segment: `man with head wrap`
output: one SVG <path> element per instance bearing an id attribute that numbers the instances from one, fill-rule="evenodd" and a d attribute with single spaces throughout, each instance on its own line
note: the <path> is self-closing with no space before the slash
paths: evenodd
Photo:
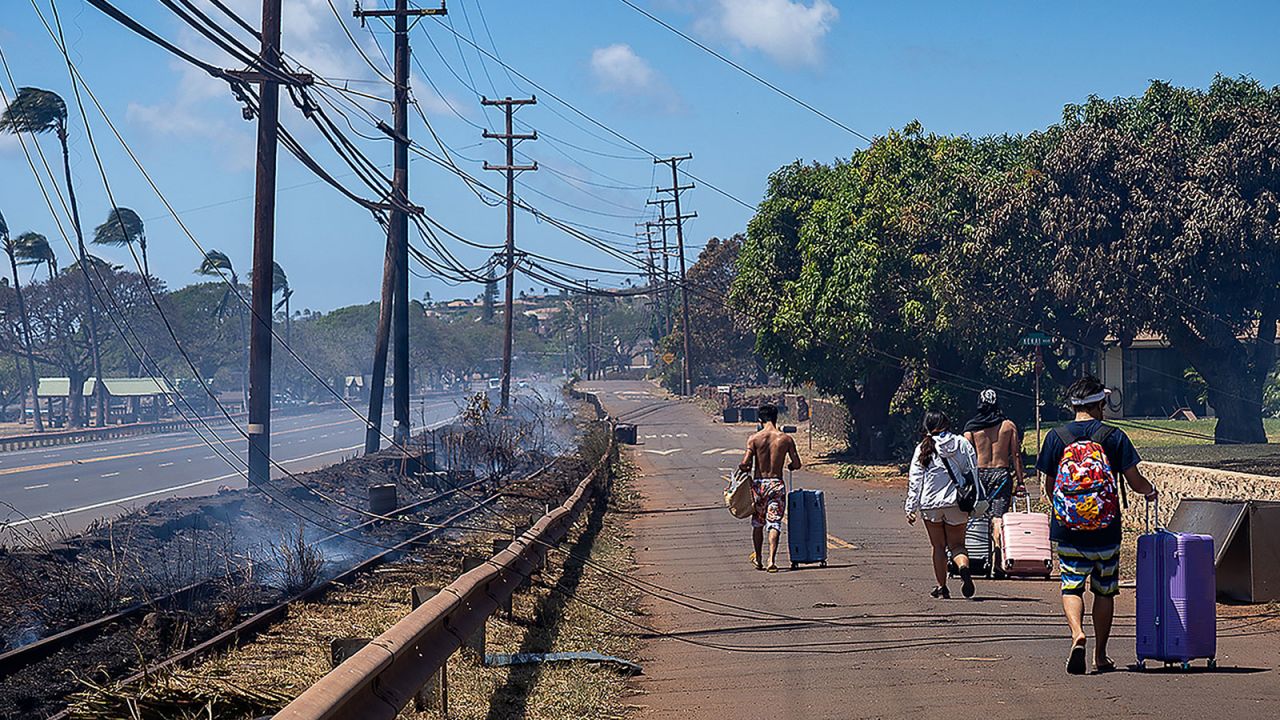
<path id="1" fill-rule="evenodd" d="M 992 535 L 997 547 L 1001 536 L 1002 516 L 1009 510 L 1012 496 L 1025 494 L 1024 471 L 1021 449 L 1021 437 L 1018 426 L 1006 417 L 999 404 L 995 389 L 985 389 L 979 395 L 978 413 L 965 424 L 964 435 L 974 446 L 977 453 L 980 479 L 989 501 L 992 520 Z"/>

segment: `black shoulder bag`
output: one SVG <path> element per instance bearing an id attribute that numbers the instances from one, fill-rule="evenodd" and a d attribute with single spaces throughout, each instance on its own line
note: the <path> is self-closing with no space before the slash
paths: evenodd
<path id="1" fill-rule="evenodd" d="M 957 505 L 962 512 L 971 513 L 974 509 L 978 500 L 978 491 L 976 479 L 972 482 L 965 484 L 961 484 L 958 480 L 950 464 L 945 457 L 939 457 L 947 471 L 950 478 L 957 491 Z"/>

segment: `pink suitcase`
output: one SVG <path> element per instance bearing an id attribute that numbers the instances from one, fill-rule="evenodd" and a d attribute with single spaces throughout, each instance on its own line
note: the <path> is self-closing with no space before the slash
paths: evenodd
<path id="1" fill-rule="evenodd" d="M 1011 576 L 1030 576 L 1047 578 L 1051 575 L 1053 564 L 1050 540 L 1050 520 L 1046 514 L 1030 511 L 1030 497 L 1026 497 L 1026 512 L 1010 511 L 1002 517 L 1001 548 L 999 567 L 1003 574 Z"/>

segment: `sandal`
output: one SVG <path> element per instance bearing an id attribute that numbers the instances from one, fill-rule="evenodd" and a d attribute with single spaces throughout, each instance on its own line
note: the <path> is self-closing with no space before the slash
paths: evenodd
<path id="1" fill-rule="evenodd" d="M 779 571 L 776 565 L 772 565 L 767 568 L 767 572 L 772 573 L 776 573 Z"/>
<path id="2" fill-rule="evenodd" d="M 962 580 L 962 593 L 965 598 L 972 598 L 976 591 L 972 576 L 972 572 L 970 567 L 966 566 L 958 570 Z"/>
<path id="3" fill-rule="evenodd" d="M 1087 669 L 1086 662 L 1086 646 L 1083 644 L 1077 644 L 1073 646 L 1066 665 L 1067 673 L 1073 675 L 1084 675 Z"/>
<path id="4" fill-rule="evenodd" d="M 935 587 L 930 593 L 931 597 L 938 599 L 950 599 L 950 593 L 948 588 L 944 585 Z"/>
<path id="5" fill-rule="evenodd" d="M 1102 661 L 1095 663 L 1095 674 L 1103 674 L 1112 672 L 1117 669 L 1116 663 L 1110 657 L 1104 657 Z"/>
<path id="6" fill-rule="evenodd" d="M 758 561 L 756 553 L 752 552 L 749 557 L 749 561 L 753 566 L 755 570 L 759 571 L 763 571 L 764 569 L 763 565 Z"/>

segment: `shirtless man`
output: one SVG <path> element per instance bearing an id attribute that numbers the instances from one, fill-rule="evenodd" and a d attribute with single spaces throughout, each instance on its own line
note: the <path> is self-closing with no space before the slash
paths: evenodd
<path id="1" fill-rule="evenodd" d="M 748 440 L 746 454 L 739 466 L 743 472 L 753 472 L 754 513 L 752 519 L 754 550 L 753 561 L 757 570 L 765 569 L 761 562 L 764 532 L 769 534 L 769 553 L 768 572 L 777 572 L 776 559 L 786 501 L 786 487 L 783 477 L 784 466 L 793 471 L 802 467 L 794 439 L 777 427 L 778 408 L 771 404 L 765 404 L 758 408 L 758 419 L 764 427 Z"/>
<path id="2" fill-rule="evenodd" d="M 979 476 L 989 501 L 992 520 L 992 533 L 995 546 L 1000 546 L 1002 516 L 1009 510 L 1012 497 L 1025 495 L 1025 474 L 1020 446 L 1020 433 L 1016 424 L 1005 416 L 999 405 L 995 390 L 987 389 L 979 393 L 978 413 L 966 423 L 964 435 L 975 447 L 978 460 Z"/>

